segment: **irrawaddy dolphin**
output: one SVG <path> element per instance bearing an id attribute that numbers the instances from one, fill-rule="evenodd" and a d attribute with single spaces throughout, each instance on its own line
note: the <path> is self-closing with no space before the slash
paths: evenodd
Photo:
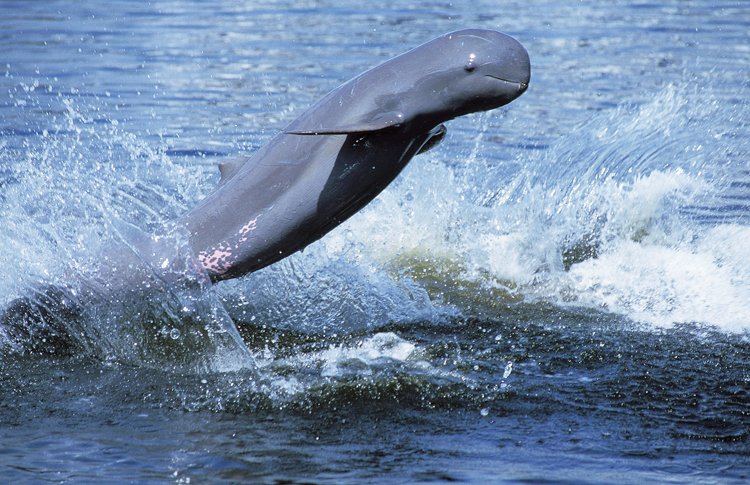
<path id="1" fill-rule="evenodd" d="M 491 30 L 469 29 L 446 34 L 372 68 L 335 89 L 312 106 L 252 156 L 229 161 L 221 165 L 221 180 L 217 189 L 176 222 L 187 228 L 196 257 L 213 281 L 234 278 L 267 266 L 303 248 L 321 237 L 365 206 L 397 176 L 413 156 L 432 147 L 444 137 L 446 130 L 442 123 L 465 114 L 497 108 L 514 100 L 527 89 L 530 76 L 530 64 L 527 52 L 519 42 L 504 34 Z"/>
<path id="2" fill-rule="evenodd" d="M 212 282 L 234 278 L 264 267 L 282 259 L 316 241 L 366 205 L 398 175 L 412 157 L 431 148 L 446 135 L 445 122 L 462 115 L 497 108 L 514 100 L 526 91 L 531 74 L 527 51 L 513 38 L 492 30 L 469 29 L 446 34 L 374 67 L 331 91 L 251 156 L 228 161 L 220 166 L 221 178 L 217 187 L 194 208 L 151 235 L 136 233 L 113 243 L 95 259 L 99 262 L 91 280 L 71 283 L 63 288 L 46 286 L 12 303 L 0 317 L 0 327 L 14 340 L 25 340 L 43 321 L 41 335 L 51 333 L 49 321 L 72 318 L 105 294 L 114 301 L 142 301 L 154 299 L 153 282 L 161 287 L 181 284 L 180 279 L 193 270 L 205 271 Z M 170 233 L 187 235 L 188 261 L 168 254 L 176 246 L 164 241 Z"/>

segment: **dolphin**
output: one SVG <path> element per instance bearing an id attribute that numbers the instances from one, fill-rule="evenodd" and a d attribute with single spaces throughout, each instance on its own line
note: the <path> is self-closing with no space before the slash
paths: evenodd
<path id="1" fill-rule="evenodd" d="M 530 77 L 530 58 L 523 46 L 510 36 L 493 30 L 469 29 L 445 34 L 368 70 L 333 90 L 303 113 L 252 156 L 227 161 L 220 166 L 221 178 L 217 188 L 195 207 L 175 222 L 186 229 L 197 260 L 213 281 L 235 278 L 262 268 L 280 260 L 316 241 L 366 205 L 394 179 L 414 156 L 433 147 L 445 136 L 444 122 L 465 114 L 493 109 L 508 104 L 526 91 Z"/>
<path id="2" fill-rule="evenodd" d="M 447 133 L 444 123 L 459 116 L 504 106 L 526 92 L 530 77 L 530 58 L 521 44 L 509 36 L 492 30 L 470 29 L 445 34 L 379 65 L 346 82 L 315 103 L 253 155 L 226 161 L 220 165 L 221 178 L 216 188 L 188 212 L 149 235 L 127 225 L 97 256 L 90 278 L 61 286 L 46 285 L 31 290 L 31 296 L 18 298 L 0 314 L 0 333 L 19 347 L 48 348 L 49 342 L 75 340 L 81 335 L 101 333 L 103 313 L 96 308 L 105 299 L 104 312 L 120 311 L 123 317 L 108 318 L 117 327 L 109 337 L 118 348 L 131 345 L 141 353 L 156 332 L 144 327 L 139 344 L 131 344 L 134 326 L 116 323 L 142 321 L 144 325 L 164 326 L 163 318 L 171 319 L 173 325 L 183 325 L 195 343 L 205 336 L 205 329 L 190 327 L 191 305 L 201 304 L 202 285 L 238 277 L 275 263 L 314 242 L 365 206 L 393 180 L 413 157 L 437 145 Z M 232 343 L 241 340 L 233 326 L 219 322 L 218 333 L 229 331 L 229 341 L 223 348 L 239 348 Z M 93 314 L 95 330 L 76 330 L 73 321 L 86 322 L 86 312 Z M 192 354 L 189 341 L 183 355 Z"/>

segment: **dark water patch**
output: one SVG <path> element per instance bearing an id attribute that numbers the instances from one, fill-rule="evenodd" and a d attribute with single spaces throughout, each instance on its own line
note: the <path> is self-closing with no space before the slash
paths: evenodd
<path id="1" fill-rule="evenodd" d="M 127 463 L 104 462 L 113 454 L 126 452 L 121 429 L 129 427 L 128 440 L 141 443 L 153 456 L 143 464 L 158 478 L 177 471 L 196 478 L 204 475 L 206 466 L 223 478 L 270 476 L 299 479 L 310 473 L 335 481 L 347 477 L 357 480 L 407 475 L 416 479 L 443 474 L 458 480 L 473 480 L 470 463 L 503 476 L 538 476 L 518 463 L 548 469 L 552 452 L 577 466 L 591 466 L 600 459 L 614 467 L 609 473 L 636 467 L 664 477 L 706 473 L 722 462 L 721 476 L 730 481 L 747 478 L 748 433 L 741 428 L 746 419 L 746 376 L 731 373 L 746 366 L 747 341 L 693 325 L 656 333 L 626 325 L 611 325 L 575 312 L 549 312 L 549 319 L 533 322 L 519 317 L 535 312 L 530 308 L 519 308 L 516 316 L 505 321 L 457 321 L 434 329 L 426 322 L 410 329 L 403 326 L 389 328 L 428 347 L 429 363 L 455 374 L 449 380 L 434 374 L 417 375 L 393 366 L 375 374 L 324 378 L 298 396 L 272 397 L 262 390 L 262 381 L 275 378 L 242 373 L 196 376 L 102 364 L 73 358 L 7 360 L 3 376 L 2 417 L 5 429 L 22 431 L 6 443 L 14 450 L 29 418 L 44 423 L 53 438 L 33 445 L 61 458 L 76 449 L 88 458 L 63 460 L 62 467 L 73 466 L 86 477 L 104 470 L 112 477 L 131 469 Z M 54 438 L 63 427 L 69 431 L 69 452 Z M 510 356 L 514 364 L 505 389 L 499 390 Z M 565 465 L 558 465 L 556 478 L 573 472 Z M 696 404 L 695 399 L 713 395 L 718 400 Z M 186 461 L 171 468 L 168 462 L 180 456 Z M 600 480 L 609 475 L 605 470 L 593 467 Z M 160 458 L 178 442 L 181 450 Z M 299 344 L 299 352 L 309 352 L 305 344 Z M 653 362 L 655 355 L 666 355 L 661 361 Z M 508 340 L 494 338 L 503 331 Z M 29 468 L 14 473 L 35 473 Z M 306 373 L 302 366 L 293 375 Z M 40 459 L 42 468 L 51 464 Z"/>

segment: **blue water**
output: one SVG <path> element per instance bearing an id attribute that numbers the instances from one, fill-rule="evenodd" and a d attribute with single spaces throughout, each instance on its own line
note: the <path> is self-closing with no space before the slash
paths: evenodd
<path id="1" fill-rule="evenodd" d="M 0 262 L 0 309 L 23 297 L 36 303 L 37 318 L 13 317 L 0 332 L 0 477 L 22 482 L 329 483 L 396 482 L 745 483 L 750 474 L 750 10 L 745 2 L 675 1 L 657 2 L 377 2 L 364 7 L 353 2 L 1 2 L 0 7 Z M 530 90 L 506 108 L 451 121 L 443 144 L 413 160 L 400 177 L 368 207 L 308 249 L 258 273 L 210 287 L 188 274 L 178 286 L 158 286 L 135 301 L 110 295 L 73 317 L 62 302 L 36 293 L 42 285 L 60 286 L 87 275 L 101 247 L 155 227 L 189 209 L 216 185 L 221 160 L 254 151 L 320 96 L 365 69 L 443 33 L 468 27 L 492 28 L 511 34 L 525 45 L 533 62 Z"/>

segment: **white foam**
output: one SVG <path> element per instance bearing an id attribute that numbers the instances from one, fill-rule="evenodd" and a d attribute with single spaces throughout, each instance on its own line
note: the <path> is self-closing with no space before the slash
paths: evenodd
<path id="1" fill-rule="evenodd" d="M 415 354 L 416 347 L 413 343 L 409 342 L 390 332 L 376 334 L 352 346 L 336 345 L 331 346 L 317 356 L 322 366 L 322 377 L 336 377 L 347 373 L 347 369 L 355 368 L 358 374 L 372 374 L 371 368 L 388 361 L 404 362 Z"/>
<path id="2" fill-rule="evenodd" d="M 573 265 L 563 284 L 576 296 L 576 303 L 598 307 L 626 315 L 639 321 L 660 326 L 670 326 L 676 323 L 705 323 L 715 325 L 730 331 L 738 331 L 750 328 L 750 282 L 747 259 L 743 262 L 722 258 L 719 253 L 726 252 L 727 245 L 714 246 L 706 241 L 694 247 L 668 247 L 642 244 L 631 241 L 619 241 L 608 254 Z M 722 233 L 724 243 L 742 245 L 750 235 L 750 229 L 743 228 L 730 231 L 726 228 L 718 228 L 711 233 Z M 714 239 L 717 235 L 713 234 L 708 239 Z"/>
<path id="3" fill-rule="evenodd" d="M 323 350 L 308 352 L 300 352 L 288 358 L 279 358 L 272 352 L 267 350 L 256 354 L 255 360 L 262 375 L 269 378 L 264 384 L 263 392 L 276 397 L 291 397 L 308 392 L 310 387 L 320 385 L 320 378 L 337 380 L 352 377 L 366 377 L 375 375 L 380 371 L 398 366 L 406 366 L 409 373 L 434 371 L 432 367 L 422 356 L 420 349 L 413 343 L 406 340 L 391 332 L 381 332 L 354 342 L 343 344 L 333 344 Z M 290 368 L 295 370 L 294 375 L 287 375 Z"/>

